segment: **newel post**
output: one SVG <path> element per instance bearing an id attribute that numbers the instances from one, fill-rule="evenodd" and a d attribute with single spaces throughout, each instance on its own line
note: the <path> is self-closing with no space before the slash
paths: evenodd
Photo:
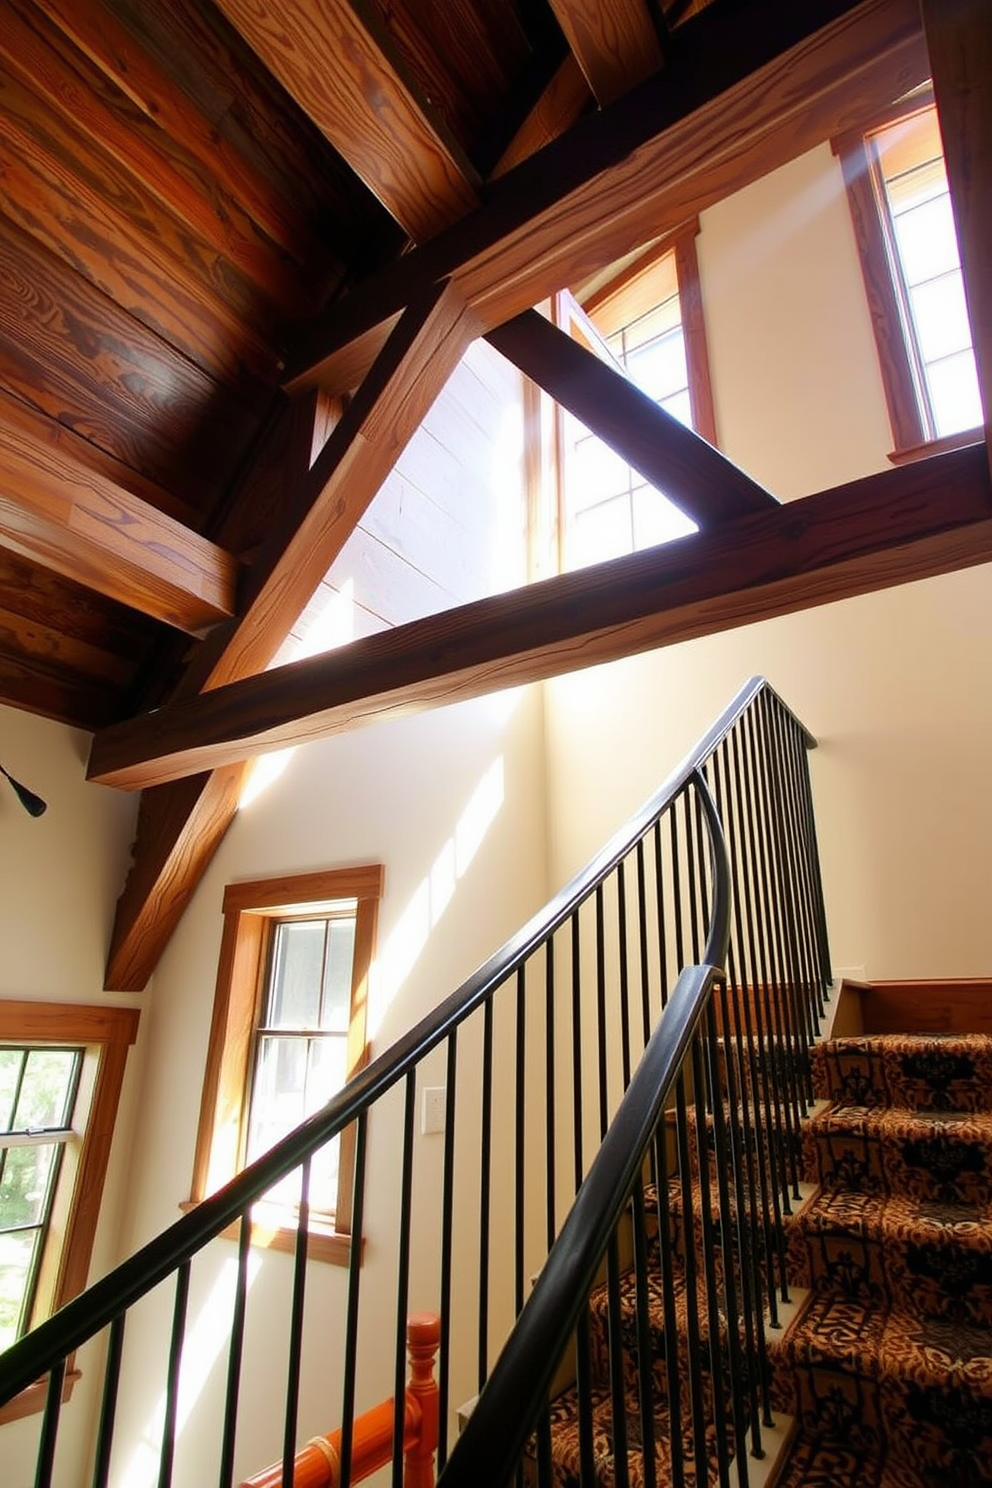
<path id="1" fill-rule="evenodd" d="M 407 1450 L 405 1460 L 405 1488 L 434 1488 L 435 1477 L 434 1460 L 438 1441 L 439 1391 L 434 1375 L 434 1365 L 440 1342 L 440 1319 L 435 1313 L 418 1313 L 408 1316 L 407 1339 L 410 1374 L 406 1394 L 419 1405 L 421 1416 L 420 1440 Z"/>

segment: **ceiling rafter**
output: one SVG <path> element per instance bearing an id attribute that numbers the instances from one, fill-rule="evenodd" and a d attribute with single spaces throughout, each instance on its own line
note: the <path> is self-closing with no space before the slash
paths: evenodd
<path id="1" fill-rule="evenodd" d="M 30 417 L 16 418 L 9 399 L 0 404 L 0 544 L 98 592 L 193 635 L 234 613 L 238 566 L 235 557 L 79 460 L 57 439 L 37 437 L 30 425 Z"/>
<path id="2" fill-rule="evenodd" d="M 385 32 L 368 6 L 343 0 L 315 6 L 311 0 L 284 0 L 276 9 L 254 0 L 217 0 L 223 12 L 368 187 L 416 242 L 424 242 L 477 205 L 479 180 L 472 166 L 409 80 Z"/>
<path id="3" fill-rule="evenodd" d="M 488 341 L 563 407 L 568 410 L 702 527 L 778 506 L 775 498 L 691 429 L 656 404 L 621 373 L 532 309 L 487 334 Z"/>
<path id="4" fill-rule="evenodd" d="M 361 377 L 404 304 L 431 282 L 451 276 L 488 330 L 632 251 L 858 120 L 927 77 L 929 67 L 916 0 L 821 0 L 797 8 L 791 0 L 769 0 L 758 28 L 747 10 L 703 12 L 673 65 L 609 108 L 578 122 L 566 137 L 550 144 L 495 183 L 485 205 L 354 292 L 312 323 L 290 363 L 285 385 L 293 392 L 317 383 L 330 391 L 345 392 Z"/>
<path id="5" fill-rule="evenodd" d="M 609 104 L 657 71 L 664 61 L 658 36 L 644 0 L 551 0 L 553 10 L 593 94 L 600 105 Z"/>
<path id="6" fill-rule="evenodd" d="M 353 643 L 346 648 L 258 675 L 98 732 L 93 742 L 87 778 L 128 789 L 138 789 L 280 747 L 301 744 L 369 722 L 518 685 L 624 656 L 992 559 L 992 488 L 984 446 L 978 445 L 883 472 L 675 542 L 467 605 Z"/>

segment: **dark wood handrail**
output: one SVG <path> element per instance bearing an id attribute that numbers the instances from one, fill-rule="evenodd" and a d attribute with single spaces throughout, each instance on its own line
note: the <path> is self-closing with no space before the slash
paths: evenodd
<path id="1" fill-rule="evenodd" d="M 405 1456 L 404 1488 L 434 1488 L 434 1460 L 438 1438 L 438 1386 L 434 1376 L 434 1363 L 440 1343 L 440 1319 L 437 1314 L 424 1312 L 407 1318 L 407 1341 L 411 1372 L 404 1403 L 403 1449 Z M 395 1401 L 391 1397 L 358 1416 L 353 1423 L 350 1482 L 360 1482 L 392 1461 L 395 1429 Z M 299 1449 L 294 1460 L 292 1488 L 337 1488 L 341 1480 L 342 1428 L 313 1439 Z M 241 1488 L 284 1488 L 282 1459 L 241 1483 Z"/>

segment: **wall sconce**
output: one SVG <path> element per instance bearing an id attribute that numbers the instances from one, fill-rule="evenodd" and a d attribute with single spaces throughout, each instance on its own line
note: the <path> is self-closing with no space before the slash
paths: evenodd
<path id="1" fill-rule="evenodd" d="M 7 779 L 25 810 L 33 817 L 40 817 L 47 809 L 47 803 L 41 798 L 18 781 L 0 764 L 0 774 Z"/>

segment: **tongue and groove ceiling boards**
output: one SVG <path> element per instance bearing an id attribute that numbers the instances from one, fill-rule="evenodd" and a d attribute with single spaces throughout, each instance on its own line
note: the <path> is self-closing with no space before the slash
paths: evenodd
<path id="1" fill-rule="evenodd" d="M 246 757 L 279 739 L 304 739 L 403 707 L 424 706 L 972 561 L 992 554 L 988 457 L 983 447 L 892 472 L 785 507 L 531 310 L 544 297 L 581 280 L 934 75 L 983 385 L 992 372 L 992 288 L 984 262 L 992 198 L 990 17 L 979 0 L 350 0 L 0 0 L 0 700 L 94 732 L 90 777 L 143 790 L 133 868 L 117 912 L 106 985 L 143 987 L 234 812 Z M 479 335 L 674 495 L 701 530 L 677 546 L 546 581 L 513 600 L 481 600 L 299 665 L 275 687 L 267 667 L 464 352 Z M 315 421 L 334 425 L 311 467 Z"/>

